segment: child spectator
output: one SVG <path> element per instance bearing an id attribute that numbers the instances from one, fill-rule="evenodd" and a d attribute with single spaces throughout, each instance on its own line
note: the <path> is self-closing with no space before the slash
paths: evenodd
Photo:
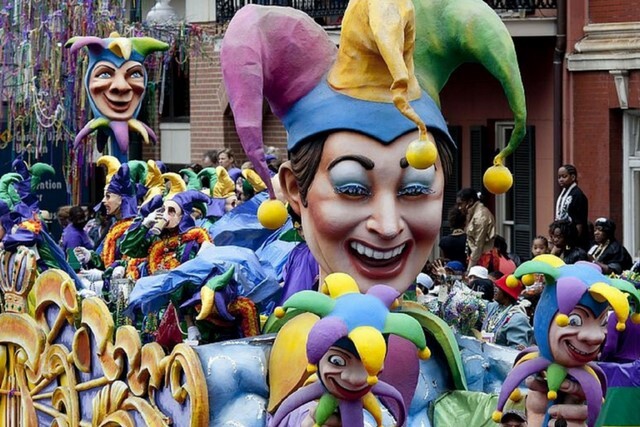
<path id="1" fill-rule="evenodd" d="M 534 238 L 532 242 L 531 253 L 533 258 L 539 255 L 546 254 L 550 253 L 549 242 L 547 238 L 543 236 L 539 235 Z"/>

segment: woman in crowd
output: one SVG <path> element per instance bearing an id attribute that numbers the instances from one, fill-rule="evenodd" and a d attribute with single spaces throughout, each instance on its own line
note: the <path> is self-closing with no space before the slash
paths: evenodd
<path id="1" fill-rule="evenodd" d="M 602 269 L 603 273 L 607 274 L 612 273 L 619 274 L 623 271 L 631 268 L 633 264 L 633 260 L 627 250 L 615 237 L 616 225 L 612 220 L 605 218 L 598 218 L 594 224 L 594 237 L 595 243 L 591 248 L 588 253 L 590 260 L 599 265 Z"/>
<path id="2" fill-rule="evenodd" d="M 468 268 L 477 265 L 484 266 L 491 271 L 495 270 L 491 267 L 492 251 L 496 234 L 495 225 L 495 219 L 493 215 L 489 210 L 480 200 L 476 191 L 471 188 L 464 188 L 458 192 L 456 204 L 458 208 L 466 217 L 466 222 L 465 231 L 467 238 L 468 262 Z"/>
<path id="3" fill-rule="evenodd" d="M 236 168 L 235 159 L 234 155 L 231 149 L 227 148 L 219 151 L 217 155 L 217 160 L 218 166 L 221 166 L 228 170 L 228 171 L 233 168 Z"/>
<path id="4" fill-rule="evenodd" d="M 577 244 L 577 232 L 576 225 L 570 221 L 565 219 L 566 220 L 557 220 L 550 224 L 549 229 L 550 240 L 553 245 L 550 253 L 559 257 L 567 264 L 572 264 L 578 261 L 588 259 L 587 253 Z"/>
<path id="5" fill-rule="evenodd" d="M 506 283 L 508 276 L 504 275 L 495 282 L 496 289 L 495 290 L 494 301 L 488 305 L 487 311 L 487 315 L 482 328 L 483 336 L 491 337 L 490 341 L 500 345 L 512 347 L 521 350 L 528 346 L 532 343 L 533 331 L 527 315 L 523 307 L 517 304 L 517 300 L 523 288 L 522 283 L 513 288 L 509 287 Z"/>

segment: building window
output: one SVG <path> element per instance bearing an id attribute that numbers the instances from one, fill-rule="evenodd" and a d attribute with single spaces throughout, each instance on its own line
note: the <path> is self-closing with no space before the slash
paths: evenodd
<path id="1" fill-rule="evenodd" d="M 164 80 L 164 95 L 161 116 L 162 122 L 189 122 L 190 110 L 189 70 L 188 62 L 181 64 L 174 60 L 171 60 L 166 71 L 166 76 Z"/>
<path id="2" fill-rule="evenodd" d="M 623 236 L 622 243 L 636 261 L 640 256 L 640 224 L 637 219 L 637 215 L 640 210 L 640 111 L 636 110 L 630 110 L 623 113 L 623 191 Z"/>

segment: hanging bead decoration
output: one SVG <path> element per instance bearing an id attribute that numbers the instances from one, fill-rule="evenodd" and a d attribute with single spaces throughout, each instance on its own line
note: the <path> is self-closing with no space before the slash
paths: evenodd
<path id="1" fill-rule="evenodd" d="M 71 37 L 90 35 L 106 38 L 113 30 L 127 36 L 148 36 L 167 42 L 171 47 L 167 52 L 150 56 L 145 64 L 149 77 L 149 89 L 144 102 L 149 113 L 149 125 L 157 131 L 161 87 L 165 69 L 173 60 L 185 66 L 190 56 L 200 54 L 203 41 L 201 28 L 182 22 L 169 26 L 152 26 L 128 22 L 127 0 L 2 0 L 0 12 L 0 100 L 4 105 L 0 112 L 0 122 L 6 121 L 6 130 L 0 129 L 0 150 L 11 143 L 14 154 L 29 149 L 27 159 L 31 161 L 38 159 L 47 162 L 47 144 L 62 144 L 64 164 L 54 166 L 61 166 L 72 197 L 72 203 L 79 203 L 80 188 L 87 185 L 92 174 L 93 143 L 73 149 L 73 138 L 90 117 L 83 81 L 88 62 L 87 55 L 71 55 L 64 45 Z"/>

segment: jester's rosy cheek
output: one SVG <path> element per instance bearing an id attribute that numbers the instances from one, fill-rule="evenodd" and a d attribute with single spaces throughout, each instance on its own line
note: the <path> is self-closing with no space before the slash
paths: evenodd
<path id="1" fill-rule="evenodd" d="M 576 367 L 581 366 L 596 359 L 605 340 L 606 336 L 607 310 L 596 317 L 590 308 L 580 305 L 568 314 L 569 324 L 563 327 L 557 325 L 555 321 L 551 321 L 551 326 L 549 330 L 549 344 L 554 361 L 566 367 Z"/>
<path id="2" fill-rule="evenodd" d="M 145 70 L 139 62 L 129 61 L 118 67 L 108 61 L 100 61 L 92 69 L 89 80 L 89 93 L 95 105 L 102 115 L 113 121 L 127 121 L 133 117 L 142 99 L 145 89 Z"/>
<path id="3" fill-rule="evenodd" d="M 331 347 L 327 353 L 322 358 L 319 363 L 319 375 L 325 387 L 331 394 L 339 399 L 346 400 L 356 400 L 361 398 L 371 390 L 371 386 L 367 382 L 368 374 L 361 360 L 349 352 L 339 347 Z"/>

